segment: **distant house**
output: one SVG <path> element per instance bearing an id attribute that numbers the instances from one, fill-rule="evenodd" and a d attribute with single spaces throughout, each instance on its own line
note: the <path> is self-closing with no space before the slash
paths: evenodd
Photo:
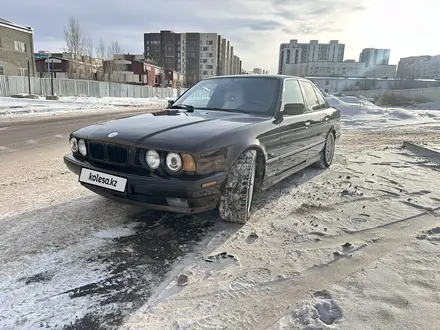
<path id="1" fill-rule="evenodd" d="M 40 77 L 51 77 L 49 72 L 53 72 L 55 78 L 64 78 L 77 79 L 94 80 L 98 79 L 99 71 L 102 67 L 102 61 L 103 60 L 84 55 L 75 59 L 75 55 L 68 53 L 53 53 L 42 51 L 35 54 L 36 70 Z"/>
<path id="2" fill-rule="evenodd" d="M 70 67 L 71 65 L 70 60 L 55 56 L 49 56 L 46 58 L 38 58 L 35 60 L 36 66 L 36 70 L 40 77 L 50 77 L 49 70 L 54 73 L 54 78 L 69 78 L 69 72 L 71 71 Z"/>
<path id="3" fill-rule="evenodd" d="M 24 27 L 0 18 L 0 75 L 23 76 L 28 76 L 28 66 L 30 67 L 30 76 L 36 76 L 36 72 L 34 56 L 34 30 L 30 27 Z"/>

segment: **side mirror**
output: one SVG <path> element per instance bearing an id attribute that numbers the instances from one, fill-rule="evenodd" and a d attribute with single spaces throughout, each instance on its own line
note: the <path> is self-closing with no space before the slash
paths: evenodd
<path id="1" fill-rule="evenodd" d="M 281 115 L 291 116 L 303 114 L 305 113 L 305 105 L 302 103 L 292 103 L 288 104 L 285 104 L 284 108 L 281 113 Z"/>
<path id="2" fill-rule="evenodd" d="M 168 100 L 168 108 L 169 108 L 174 104 L 175 100 Z"/>

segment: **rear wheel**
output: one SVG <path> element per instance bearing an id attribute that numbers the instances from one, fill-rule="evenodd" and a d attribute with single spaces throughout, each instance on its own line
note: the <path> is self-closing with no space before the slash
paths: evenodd
<path id="1" fill-rule="evenodd" d="M 326 142 L 324 147 L 320 155 L 320 159 L 316 164 L 317 168 L 325 169 L 329 167 L 332 163 L 334 158 L 335 148 L 335 136 L 333 132 L 329 132 L 326 138 Z"/>
<path id="2" fill-rule="evenodd" d="M 225 185 L 220 198 L 219 207 L 219 214 L 222 219 L 229 222 L 240 223 L 245 224 L 250 216 L 250 211 L 253 198 L 256 169 L 256 150 L 247 150 L 240 155 L 231 168 L 228 174 Z"/>

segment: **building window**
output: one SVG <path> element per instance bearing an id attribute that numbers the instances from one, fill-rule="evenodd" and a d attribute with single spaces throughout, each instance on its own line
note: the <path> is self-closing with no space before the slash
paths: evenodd
<path id="1" fill-rule="evenodd" d="M 28 74 L 28 70 L 25 68 L 18 68 L 18 75 L 21 76 L 27 76 Z"/>
<path id="2" fill-rule="evenodd" d="M 326 86 L 329 85 L 329 80 L 326 80 L 325 83 Z"/>
<path id="3" fill-rule="evenodd" d="M 25 52 L 26 52 L 26 47 L 25 43 L 17 41 L 14 41 L 15 49 L 16 51 Z"/>
<path id="4" fill-rule="evenodd" d="M 4 75 L 4 70 L 3 66 L 0 66 L 0 75 Z"/>

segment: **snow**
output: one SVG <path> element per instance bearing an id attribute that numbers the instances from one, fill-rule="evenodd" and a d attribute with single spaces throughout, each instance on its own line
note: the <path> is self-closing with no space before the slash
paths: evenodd
<path id="1" fill-rule="evenodd" d="M 47 100 L 43 98 L 35 99 L 4 97 L 0 97 L 0 118 L 21 115 L 42 115 L 50 113 L 58 113 L 92 111 L 99 111 L 111 109 L 126 108 L 134 108 L 145 107 L 149 108 L 166 105 L 167 99 L 149 98 L 114 97 L 104 97 L 100 98 L 92 97 L 63 97 L 59 100 Z"/>
<path id="2" fill-rule="evenodd" d="M 189 279 L 185 287 L 177 289 L 176 281 L 172 281 L 163 294 L 152 300 L 129 318 L 120 329 L 164 329 L 336 329 L 378 328 L 433 329 L 439 316 L 437 305 L 440 283 L 438 249 L 440 236 L 437 213 L 440 199 L 438 165 L 399 148 L 387 134 L 399 139 L 415 134 L 427 139 L 439 139 L 435 132 L 420 134 L 417 129 L 406 127 L 403 133 L 398 128 L 382 135 L 377 132 L 344 132 L 346 136 L 339 146 L 335 162 L 330 170 L 322 171 L 310 169 L 296 175 L 265 193 L 256 196 L 251 221 L 231 233 L 226 241 L 183 270 Z M 216 256 L 226 252 L 235 262 L 221 263 L 205 261 L 208 256 Z"/>
<path id="3" fill-rule="evenodd" d="M 440 119 L 440 102 L 435 102 L 420 104 L 406 108 L 384 108 L 376 105 L 366 99 L 352 96 L 342 96 L 338 97 L 330 95 L 326 97 L 330 105 L 340 110 L 342 125 L 348 129 L 361 129 L 384 128 L 395 126 L 408 125 L 414 125 L 430 123 L 438 123 Z"/>
<path id="4" fill-rule="evenodd" d="M 120 329 L 265 329 L 272 330 L 307 329 L 436 329 L 439 317 L 440 268 L 439 247 L 440 165 L 399 147 L 403 140 L 410 140 L 435 147 L 440 145 L 439 127 L 440 104 L 433 103 L 404 108 L 382 108 L 360 98 L 327 96 L 330 103 L 341 110 L 343 130 L 332 167 L 325 171 L 310 168 L 295 175 L 265 192 L 255 195 L 251 220 L 243 226 L 226 224 L 195 254 L 176 261 L 167 281 L 158 286 L 148 303 L 126 318 Z M 91 313 L 104 313 L 125 303 L 120 302 L 101 306 L 99 295 L 85 295 L 74 298 L 66 291 L 109 278 L 108 264 L 103 263 L 96 257 L 121 251 L 114 240 L 136 234 L 137 222 L 130 222 L 133 207 L 108 202 L 81 188 L 59 159 L 66 149 L 63 143 L 40 154 L 30 149 L 27 156 L 32 160 L 18 166 L 11 153 L 0 156 L 3 176 L 0 180 L 0 213 L 1 231 L 0 284 L 0 328 L 33 329 L 46 326 L 59 328 Z M 148 276 L 148 260 L 145 265 L 140 258 L 138 266 Z M 163 246 L 158 239 L 159 249 L 169 243 L 165 235 Z M 40 102 L 21 99 L 17 102 Z"/>

